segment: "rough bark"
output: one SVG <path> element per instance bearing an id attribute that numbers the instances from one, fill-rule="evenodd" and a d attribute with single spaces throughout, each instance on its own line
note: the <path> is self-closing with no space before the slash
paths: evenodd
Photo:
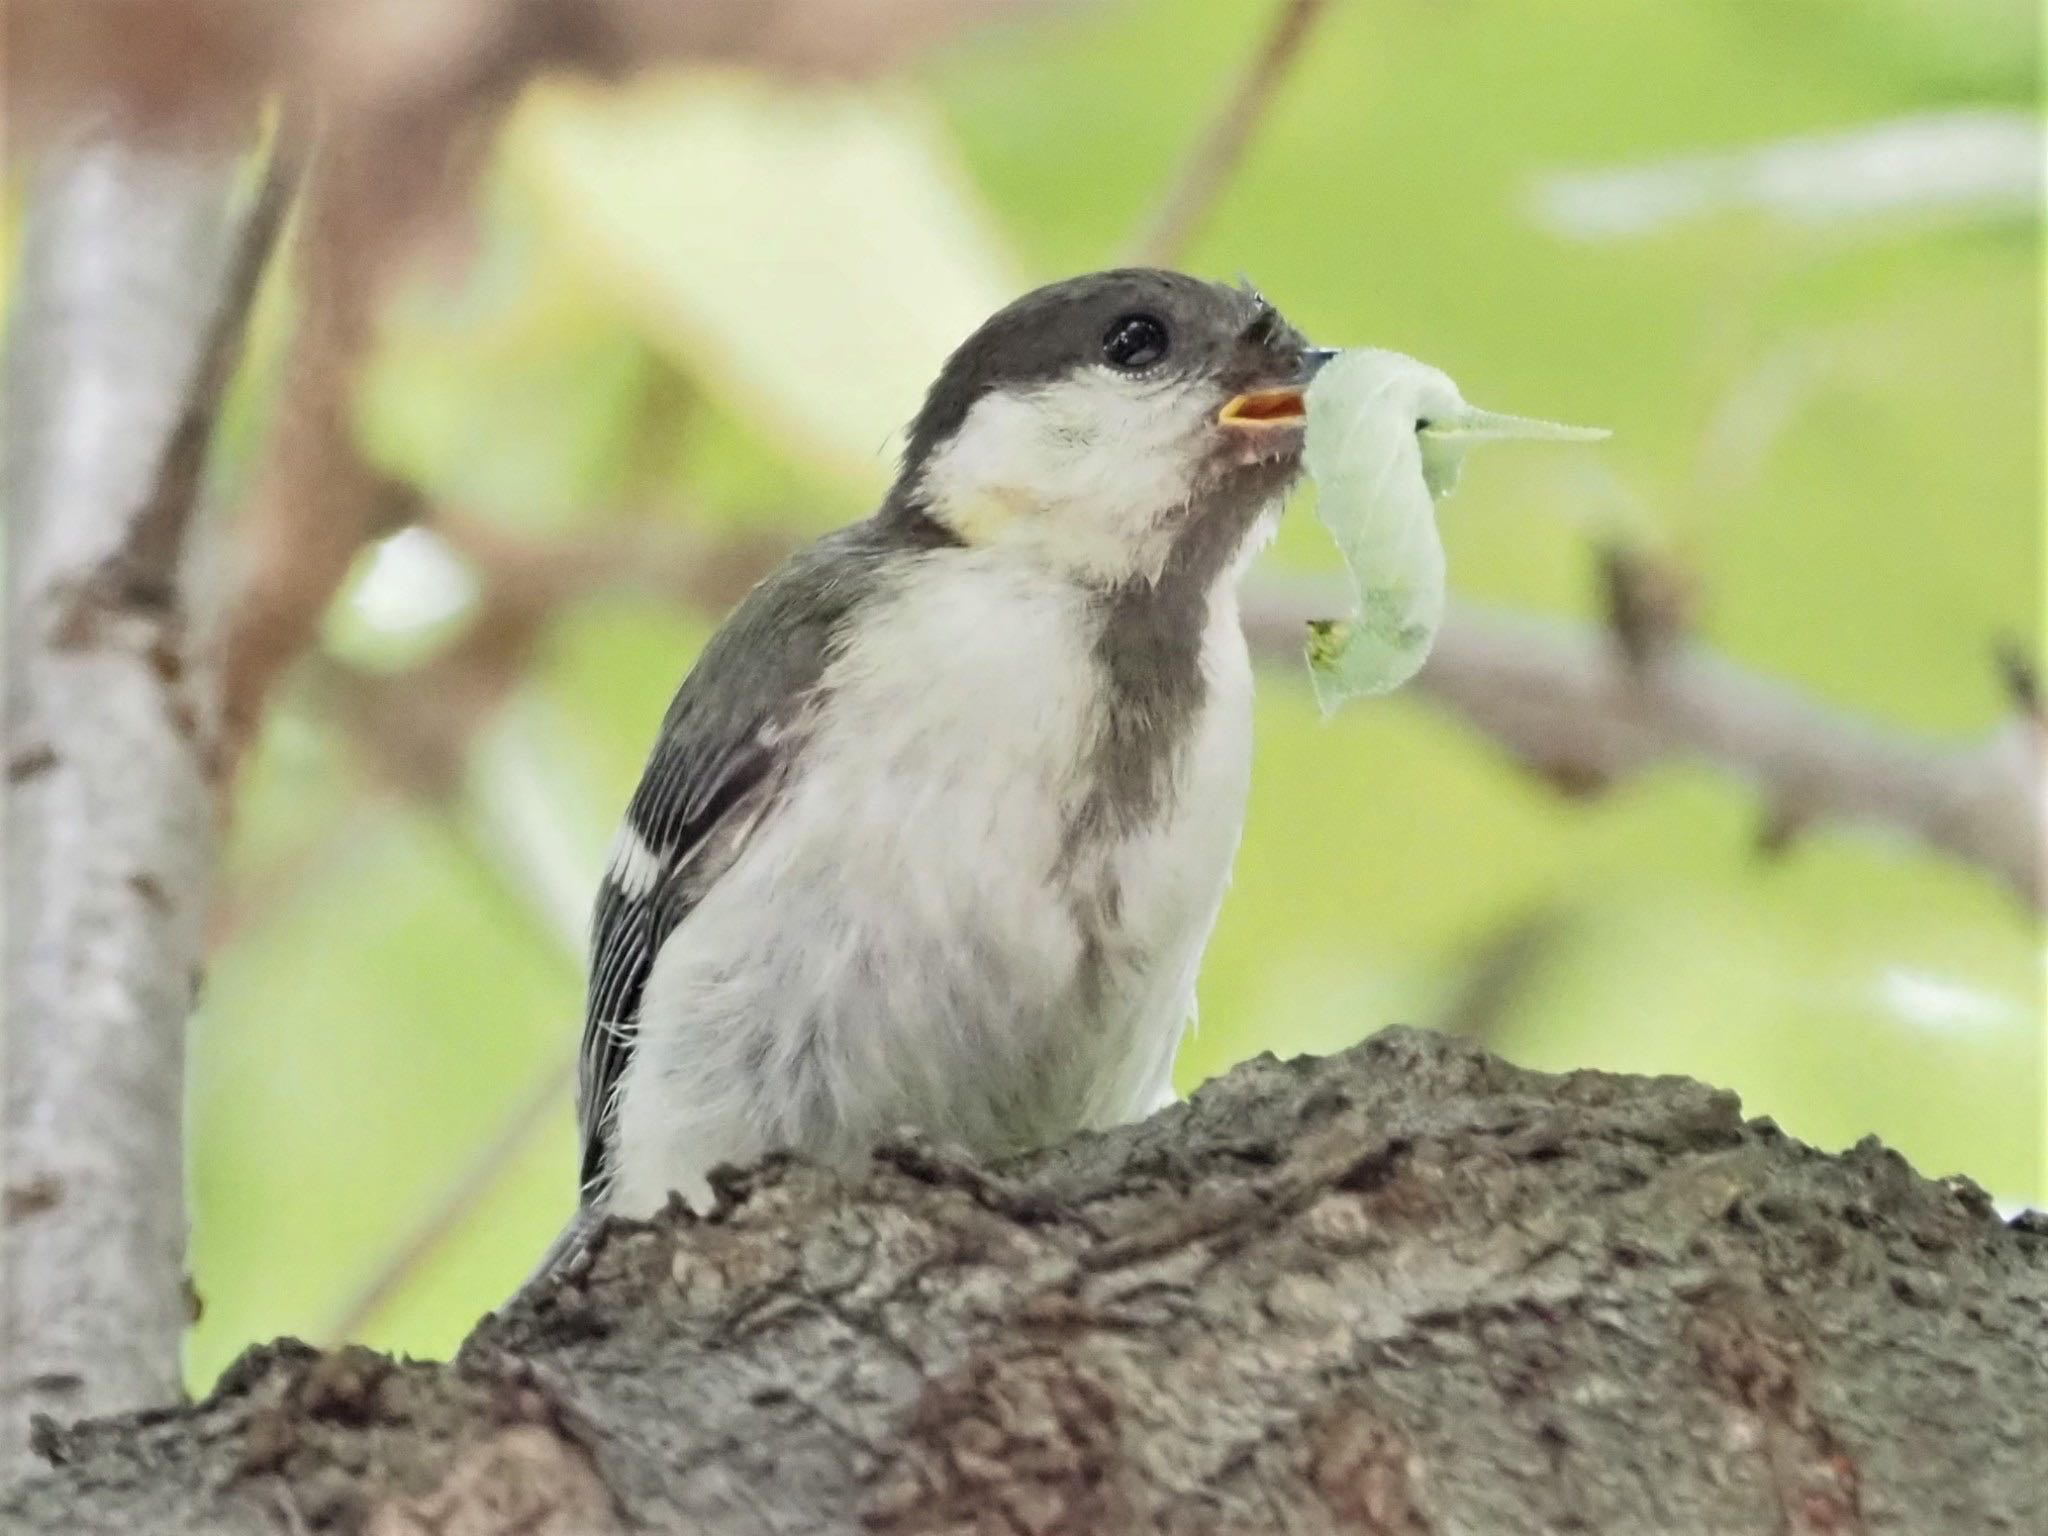
<path id="1" fill-rule="evenodd" d="M 1938 1536 L 2048 1530 L 2048 1228 L 2035 1216 L 2005 1225 L 1973 1185 L 1924 1180 L 1875 1142 L 1829 1157 L 1741 1115 L 1733 1097 L 1687 1080 L 1528 1073 L 1454 1040 L 1395 1029 L 1328 1061 L 1252 1062 L 1147 1123 L 989 1170 L 914 1140 L 885 1148 L 858 1178 L 780 1160 L 724 1178 L 715 1214 L 612 1227 L 588 1268 L 488 1317 L 448 1365 L 278 1343 L 251 1351 L 196 1408 L 41 1432 L 53 1469 L 0 1496 L 0 1528 L 12 1531 L 219 1533 L 989 1532 L 1322 1532 L 1382 1536 L 1580 1532 Z"/>

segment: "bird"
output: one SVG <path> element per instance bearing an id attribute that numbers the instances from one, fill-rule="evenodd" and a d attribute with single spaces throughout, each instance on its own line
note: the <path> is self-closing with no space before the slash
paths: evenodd
<path id="1" fill-rule="evenodd" d="M 1251 772 L 1252 676 L 1235 590 L 1302 469 L 1306 387 L 1331 351 L 1311 346 L 1256 289 L 1153 268 L 1127 268 L 1075 276 L 1022 295 L 981 324 L 946 360 L 910 424 L 895 478 L 874 514 L 803 549 L 751 591 L 703 649 L 672 700 L 610 852 L 595 906 L 578 1094 L 580 1209 L 542 1269 L 577 1249 L 602 1216 L 647 1217 L 676 1197 L 702 1212 L 712 1169 L 785 1149 L 832 1166 L 857 1167 L 877 1141 L 904 1127 L 993 1158 L 1141 1117 L 1174 1099 L 1170 1072 L 1241 833 Z"/>

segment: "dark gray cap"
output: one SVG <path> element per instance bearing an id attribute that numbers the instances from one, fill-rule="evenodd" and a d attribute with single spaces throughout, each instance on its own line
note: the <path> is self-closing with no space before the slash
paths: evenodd
<path id="1" fill-rule="evenodd" d="M 993 315 L 955 350 L 941 371 L 912 426 L 904 458 L 904 479 L 911 478 L 934 448 L 953 434 L 977 399 L 991 390 L 1050 381 L 1083 367 L 1105 363 L 1105 342 L 1120 321 L 1147 315 L 1166 327 L 1167 353 L 1147 374 L 1162 377 L 1206 376 L 1216 381 L 1219 401 L 1244 390 L 1288 382 L 1313 363 L 1305 341 L 1254 289 L 1211 282 L 1163 269 L 1124 268 L 1070 278 L 1029 292 Z"/>

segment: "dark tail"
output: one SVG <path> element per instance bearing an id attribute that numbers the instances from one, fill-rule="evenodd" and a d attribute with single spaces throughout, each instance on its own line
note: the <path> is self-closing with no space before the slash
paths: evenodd
<path id="1" fill-rule="evenodd" d="M 507 1304 L 527 1298 L 574 1264 L 588 1249 L 603 1219 L 601 1213 L 586 1205 L 579 1205 L 578 1209 L 547 1249 L 535 1267 Z"/>

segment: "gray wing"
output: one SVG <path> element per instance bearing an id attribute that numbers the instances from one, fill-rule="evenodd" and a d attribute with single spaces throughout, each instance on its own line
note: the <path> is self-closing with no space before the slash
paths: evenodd
<path id="1" fill-rule="evenodd" d="M 579 1068 L 578 1112 L 583 1144 L 580 1180 L 586 1201 L 600 1193 L 608 1178 L 609 1150 L 619 1084 L 637 1039 L 642 993 L 660 947 L 693 908 L 718 871 L 703 866 L 714 861 L 722 870 L 744 841 L 739 828 L 753 818 L 734 813 L 758 811 L 780 761 L 765 720 L 745 736 L 729 742 L 699 734 L 671 745 L 667 733 L 630 805 L 601 886 L 593 918 L 590 979 Z M 726 856 L 711 862 L 703 856 L 715 848 Z"/>
<path id="2" fill-rule="evenodd" d="M 610 1181 L 618 1094 L 640 1032 L 643 991 L 661 947 L 735 858 L 767 811 L 802 746 L 803 724 L 843 619 L 876 588 L 888 564 L 907 550 L 871 523 L 822 540 L 758 586 L 712 640 L 674 698 L 618 836 L 596 903 L 578 1090 L 582 1199 L 596 1205 Z"/>

